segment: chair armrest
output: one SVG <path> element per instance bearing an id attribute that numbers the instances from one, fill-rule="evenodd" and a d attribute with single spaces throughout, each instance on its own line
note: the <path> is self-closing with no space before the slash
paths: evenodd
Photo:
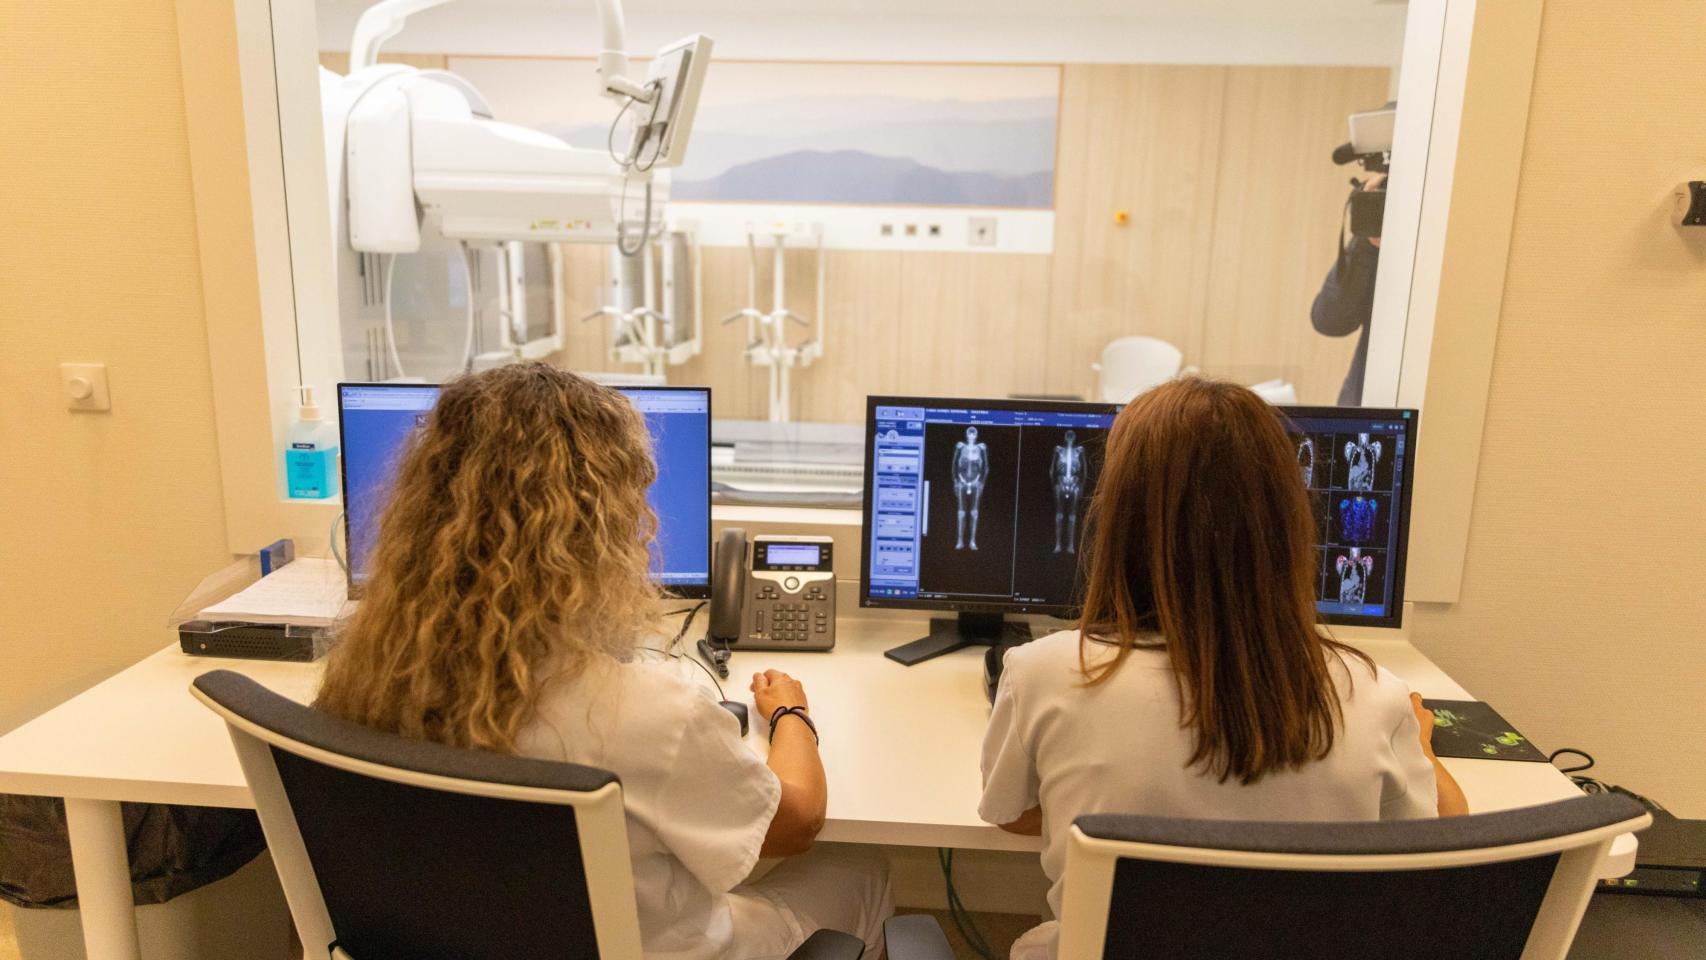
<path id="1" fill-rule="evenodd" d="M 885 938 L 889 960 L 954 960 L 955 956 L 939 923 L 929 915 L 918 914 L 893 917 L 885 923 Z"/>
<path id="2" fill-rule="evenodd" d="M 788 960 L 859 960 L 865 949 L 865 943 L 859 938 L 839 931 L 820 929 L 809 936 L 804 943 L 790 954 Z"/>

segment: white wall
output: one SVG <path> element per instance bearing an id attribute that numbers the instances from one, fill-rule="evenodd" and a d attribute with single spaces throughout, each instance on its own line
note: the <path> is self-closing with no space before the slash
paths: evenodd
<path id="1" fill-rule="evenodd" d="M 1640 17 L 1592 0 L 1549 0 L 1544 11 L 1460 603 L 1419 608 L 1411 632 L 1419 647 L 1544 748 L 1581 747 L 1599 757 L 1598 776 L 1654 797 L 1682 816 L 1706 817 L 1706 441 L 1706 229 L 1678 230 L 1669 223 L 1670 191 L 1680 180 L 1706 178 L 1706 78 L 1698 54 L 1706 45 L 1706 12 L 1696 0 L 1645 3 Z"/>

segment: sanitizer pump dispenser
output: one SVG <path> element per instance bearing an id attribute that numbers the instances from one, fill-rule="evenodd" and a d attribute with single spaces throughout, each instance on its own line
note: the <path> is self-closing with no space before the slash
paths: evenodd
<path id="1" fill-rule="evenodd" d="M 321 409 L 314 401 L 313 387 L 304 385 L 298 387 L 300 398 L 297 421 L 290 429 L 285 458 L 288 494 L 292 499 L 326 499 L 334 495 L 336 480 L 337 435 L 332 425 L 323 419 Z"/>

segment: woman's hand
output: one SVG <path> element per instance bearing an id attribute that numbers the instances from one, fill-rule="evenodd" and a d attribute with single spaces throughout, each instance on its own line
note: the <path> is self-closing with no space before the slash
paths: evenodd
<path id="1" fill-rule="evenodd" d="M 767 670 L 762 673 L 755 673 L 750 687 L 759 714 L 767 720 L 779 709 L 786 707 L 808 708 L 807 699 L 801 683 L 784 672 L 776 670 Z"/>

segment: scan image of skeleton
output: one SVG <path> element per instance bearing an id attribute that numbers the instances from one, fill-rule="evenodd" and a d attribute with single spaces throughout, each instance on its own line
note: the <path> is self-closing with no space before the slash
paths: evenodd
<path id="1" fill-rule="evenodd" d="M 988 445 L 978 440 L 977 427 L 967 427 L 964 440 L 956 444 L 952 464 L 954 490 L 957 502 L 958 532 L 955 549 L 978 549 L 976 540 L 980 503 L 990 470 Z"/>
<path id="2" fill-rule="evenodd" d="M 1055 536 L 1054 553 L 1076 553 L 1076 539 L 1080 503 L 1085 485 L 1086 466 L 1083 446 L 1077 445 L 1075 431 L 1067 430 L 1064 435 L 1064 444 L 1055 446 L 1050 468 L 1050 475 L 1055 507 Z"/>
<path id="3" fill-rule="evenodd" d="M 1368 433 L 1358 433 L 1356 440 L 1347 442 L 1344 453 L 1349 466 L 1347 486 L 1352 490 L 1372 490 L 1374 486 L 1375 468 L 1382 455 L 1382 445 L 1380 441 L 1371 440 Z"/>
<path id="4" fill-rule="evenodd" d="M 1315 450 L 1313 440 L 1310 436 L 1304 436 L 1299 443 L 1297 449 L 1297 458 L 1304 486 L 1308 488 L 1313 487 L 1315 460 Z"/>
<path id="5" fill-rule="evenodd" d="M 1342 555 L 1337 558 L 1335 564 L 1339 579 L 1339 599 L 1341 603 L 1352 604 L 1362 604 L 1365 599 L 1367 583 L 1373 572 L 1374 557 L 1361 555 L 1360 549 L 1352 547 L 1348 556 Z"/>

